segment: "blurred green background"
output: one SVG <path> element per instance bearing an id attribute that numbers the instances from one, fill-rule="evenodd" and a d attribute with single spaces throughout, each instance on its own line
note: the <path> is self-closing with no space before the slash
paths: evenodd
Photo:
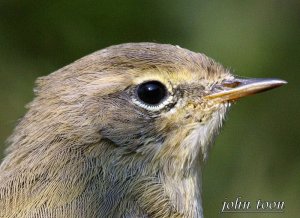
<path id="1" fill-rule="evenodd" d="M 213 149 L 204 171 L 204 212 L 206 217 L 300 217 L 300 142 L 299 122 L 300 44 L 300 1 L 258 0 L 240 1 L 236 0 L 188 1 L 173 0 L 159 1 L 103 1 L 89 0 L 84 2 L 79 0 L 43 1 L 35 1 L 1 0 L 0 5 L 0 146 L 2 158 L 6 139 L 10 134 L 18 119 L 22 117 L 26 111 L 24 107 L 33 97 L 34 82 L 37 77 L 48 74 L 77 59 L 94 51 L 113 44 L 144 41 L 176 44 L 194 51 L 202 52 L 234 70 L 236 74 L 249 77 L 278 77 L 286 80 L 290 83 L 284 87 L 244 99 L 234 105 L 226 124 Z M 233 200 L 239 196 L 244 200 L 254 201 L 259 199 L 285 201 L 285 212 L 281 214 L 221 214 L 222 201 Z"/>

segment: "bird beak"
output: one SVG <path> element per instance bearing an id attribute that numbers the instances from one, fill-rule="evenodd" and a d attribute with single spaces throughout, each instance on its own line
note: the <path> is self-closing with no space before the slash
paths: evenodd
<path id="1" fill-rule="evenodd" d="M 233 101 L 243 97 L 251 95 L 272 89 L 278 87 L 279 87 L 287 83 L 286 81 L 278 79 L 268 79 L 262 78 L 264 79 L 250 78 L 235 78 L 231 80 L 227 80 L 220 84 L 216 85 L 213 89 L 213 93 L 206 96 L 204 97 L 207 99 L 212 99 L 223 102 L 226 101 Z"/>

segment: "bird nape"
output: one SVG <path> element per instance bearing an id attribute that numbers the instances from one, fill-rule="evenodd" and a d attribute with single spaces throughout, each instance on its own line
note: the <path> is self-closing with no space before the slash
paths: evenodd
<path id="1" fill-rule="evenodd" d="M 5 157 L 0 167 L 0 217 L 128 217 L 203 217 L 201 194 L 201 168 L 231 103 L 242 97 L 283 85 L 286 81 L 275 79 L 244 79 L 235 76 L 215 61 L 200 53 L 196 53 L 176 46 L 151 43 L 129 43 L 109 47 L 91 54 L 47 76 L 37 79 L 37 86 L 34 100 L 27 106 L 28 110 L 17 126 L 9 139 Z"/>

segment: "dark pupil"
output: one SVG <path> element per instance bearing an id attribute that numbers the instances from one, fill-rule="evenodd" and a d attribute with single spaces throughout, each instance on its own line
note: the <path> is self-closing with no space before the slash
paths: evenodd
<path id="1" fill-rule="evenodd" d="M 159 82 L 155 81 L 150 81 L 139 85 L 139 86 L 137 90 L 137 94 L 140 99 L 141 100 L 145 103 L 153 105 L 160 103 L 165 97 L 167 92 L 165 86 Z"/>

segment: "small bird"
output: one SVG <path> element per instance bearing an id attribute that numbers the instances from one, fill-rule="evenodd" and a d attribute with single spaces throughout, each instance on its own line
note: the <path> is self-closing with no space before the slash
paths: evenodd
<path id="1" fill-rule="evenodd" d="M 20 121 L 9 139 L 5 157 L 0 166 L 0 218 L 11 218 L 15 217 L 46 218 L 73 218 L 116 217 L 128 218 L 147 217 L 160 218 L 175 217 L 196 218 L 203 217 L 201 194 L 201 170 L 230 105 L 239 98 L 281 86 L 287 82 L 277 79 L 247 79 L 234 76 L 229 70 L 203 54 L 190 51 L 177 46 L 152 43 L 129 43 L 109 47 L 86 56 L 67 66 L 46 76 L 37 79 L 36 98 L 27 106 L 28 111 Z"/>

